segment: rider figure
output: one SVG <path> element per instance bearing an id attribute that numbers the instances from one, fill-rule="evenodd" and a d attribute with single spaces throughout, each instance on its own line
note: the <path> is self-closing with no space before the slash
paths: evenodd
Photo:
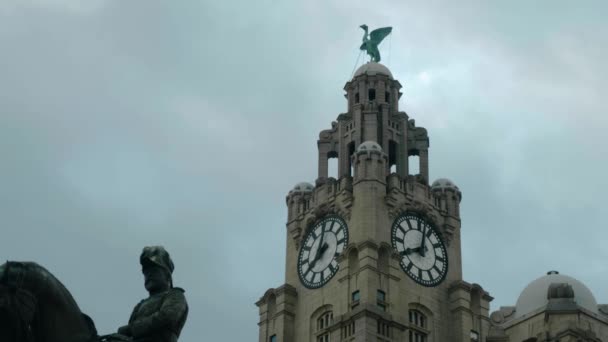
<path id="1" fill-rule="evenodd" d="M 140 260 L 145 280 L 145 288 L 149 293 L 149 297 L 143 300 L 136 305 L 130 317 L 128 325 L 123 326 L 118 329 L 118 334 L 127 336 L 138 342 L 176 342 L 186 321 L 188 313 L 188 308 L 183 289 L 177 287 L 173 287 L 172 276 L 174 265 L 167 251 L 161 246 L 144 247 Z"/>

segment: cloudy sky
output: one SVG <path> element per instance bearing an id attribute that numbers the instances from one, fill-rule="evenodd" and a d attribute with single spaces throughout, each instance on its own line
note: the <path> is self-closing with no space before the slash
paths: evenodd
<path id="1" fill-rule="evenodd" d="M 0 9 L 0 259 L 38 261 L 66 284 L 84 311 L 93 318 L 101 335 L 112 332 L 126 322 L 133 307 L 145 294 L 138 258 L 143 245 L 164 244 L 176 261 L 175 284 L 184 288 L 192 310 L 180 340 L 256 341 L 258 316 L 254 302 L 269 288 L 283 284 L 286 224 L 285 195 L 295 183 L 316 179 L 316 138 L 347 107 L 342 88 L 354 69 L 362 34 L 359 25 L 393 26 L 393 34 L 381 47 L 384 62 L 405 87 L 400 106 L 430 133 L 430 178 L 449 177 L 462 189 L 464 280 L 479 283 L 495 297 L 491 309 L 513 304 L 525 284 L 553 269 L 585 281 L 600 303 L 608 303 L 608 225 L 605 214 L 608 170 L 608 107 L 606 103 L 608 28 L 605 1 L 535 1 L 415 1 L 309 0 L 305 1 L 1 0 Z"/>

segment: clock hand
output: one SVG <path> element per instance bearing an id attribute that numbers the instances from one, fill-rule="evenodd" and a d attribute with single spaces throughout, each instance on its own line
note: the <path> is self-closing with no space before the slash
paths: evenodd
<path id="1" fill-rule="evenodd" d="M 415 247 L 417 248 L 407 248 L 403 251 L 400 253 L 403 255 L 408 255 L 415 252 L 419 252 L 420 251 L 420 247 Z"/>
<path id="2" fill-rule="evenodd" d="M 427 227 L 428 226 L 424 225 L 424 229 L 422 234 L 421 243 L 419 249 L 419 251 L 420 255 L 424 257 L 425 255 L 425 239 Z"/>
<path id="3" fill-rule="evenodd" d="M 321 234 L 321 238 L 319 244 L 319 246 L 317 250 L 315 255 L 315 259 L 319 259 L 322 253 L 321 250 L 324 245 L 324 232 L 325 226 L 323 226 L 322 229 Z"/>
<path id="4" fill-rule="evenodd" d="M 310 262 L 310 266 L 309 266 L 312 270 L 316 264 L 316 263 L 322 256 L 325 251 L 330 246 L 326 243 L 318 249 L 315 258 Z"/>
<path id="5" fill-rule="evenodd" d="M 319 258 L 322 257 L 322 256 L 327 249 L 328 249 L 329 245 L 326 243 L 325 242 L 321 248 Z"/>

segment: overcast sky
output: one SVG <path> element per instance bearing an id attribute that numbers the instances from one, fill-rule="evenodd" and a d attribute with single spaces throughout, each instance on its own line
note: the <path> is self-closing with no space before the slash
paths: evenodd
<path id="1" fill-rule="evenodd" d="M 93 318 L 101 335 L 111 333 L 126 322 L 134 305 L 146 296 L 138 258 L 143 245 L 163 244 L 175 261 L 174 284 L 185 288 L 191 311 L 180 341 L 257 341 L 258 311 L 254 304 L 268 288 L 283 285 L 285 248 L 286 194 L 299 181 L 315 182 L 317 167 L 316 139 L 347 108 L 342 89 L 355 67 L 364 23 L 373 28 L 393 25 L 393 34 L 381 46 L 383 61 L 404 86 L 400 107 L 430 132 L 430 178 L 450 177 L 462 190 L 463 265 L 465 281 L 479 283 L 495 297 L 491 309 L 513 304 L 527 283 L 553 269 L 585 282 L 601 303 L 608 303 L 608 225 L 605 214 L 608 190 L 607 119 L 608 42 L 607 5 L 602 1 L 413 1 L 309 0 L 303 1 L 1 0 L 0 11 L 0 260 L 32 260 L 44 265 L 68 287 L 83 310 Z"/>

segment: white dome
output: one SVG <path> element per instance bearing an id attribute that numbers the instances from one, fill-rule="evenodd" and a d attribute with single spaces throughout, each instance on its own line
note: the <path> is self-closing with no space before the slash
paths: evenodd
<path id="1" fill-rule="evenodd" d="M 555 271 L 551 271 L 546 275 L 531 282 L 521 293 L 516 304 L 515 318 L 520 317 L 542 307 L 545 307 L 548 303 L 547 295 L 549 287 L 552 283 L 567 283 L 572 287 L 574 294 L 574 301 L 580 306 L 597 314 L 597 303 L 591 291 L 581 282 L 569 276 L 562 275 Z"/>
<path id="2" fill-rule="evenodd" d="M 354 75 L 354 77 L 356 77 L 363 74 L 372 75 L 380 74 L 385 75 L 392 79 L 393 78 L 392 74 L 389 69 L 385 66 L 379 63 L 373 62 L 369 62 L 365 64 L 358 68 Z"/>
<path id="3" fill-rule="evenodd" d="M 311 192 L 314 190 L 314 186 L 311 184 L 307 182 L 301 182 L 297 184 L 296 184 L 293 189 L 292 191 L 295 192 Z"/>
<path id="4" fill-rule="evenodd" d="M 366 141 L 359 145 L 358 149 L 357 147 L 357 152 L 374 151 L 382 152 L 382 148 L 377 142 L 371 141 Z"/>
<path id="5" fill-rule="evenodd" d="M 436 180 L 432 183 L 431 188 L 433 190 L 447 190 L 445 189 L 459 190 L 459 188 L 450 180 L 446 178 L 441 178 Z"/>

